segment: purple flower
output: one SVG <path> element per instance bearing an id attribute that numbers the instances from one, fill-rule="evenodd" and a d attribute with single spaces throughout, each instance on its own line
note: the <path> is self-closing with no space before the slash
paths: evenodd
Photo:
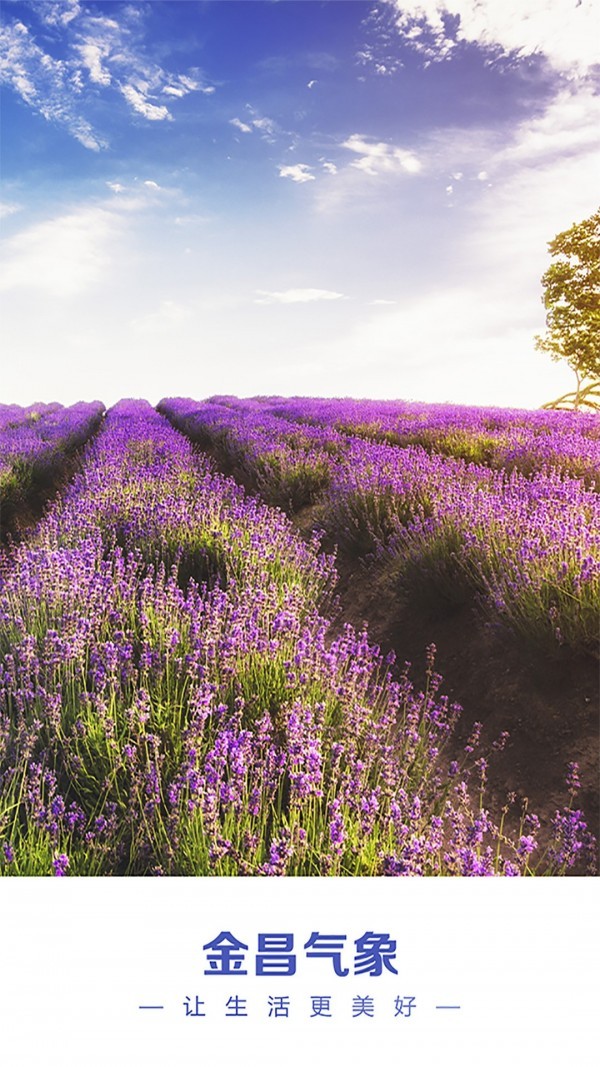
<path id="1" fill-rule="evenodd" d="M 534 837 L 530 835 L 522 835 L 519 840 L 517 851 L 519 855 L 525 857 L 532 853 L 538 846 L 538 844 Z"/>
<path id="2" fill-rule="evenodd" d="M 65 876 L 69 865 L 69 859 L 67 855 L 63 853 L 61 853 L 54 858 L 52 862 L 53 872 L 55 876 L 60 877 Z"/>

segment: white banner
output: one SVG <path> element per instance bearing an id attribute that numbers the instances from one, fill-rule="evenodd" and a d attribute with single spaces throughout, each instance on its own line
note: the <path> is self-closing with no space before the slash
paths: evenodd
<path id="1" fill-rule="evenodd" d="M 4 879 L 0 887 L 3 927 L 0 978 L 0 1062 L 8 1067 L 148 1067 L 165 1064 L 171 1067 L 225 1067 L 240 1063 L 271 1065 L 357 1064 L 382 1059 L 392 1064 L 497 1065 L 593 1063 L 598 1046 L 597 986 L 599 949 L 598 880 L 586 879 L 57 879 Z"/>

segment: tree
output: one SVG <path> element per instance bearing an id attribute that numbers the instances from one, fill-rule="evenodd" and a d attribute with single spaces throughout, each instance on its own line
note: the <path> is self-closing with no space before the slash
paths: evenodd
<path id="1" fill-rule="evenodd" d="M 576 391 L 547 406 L 565 406 L 565 402 L 577 408 L 589 398 L 591 407 L 597 406 L 594 399 L 600 387 L 600 207 L 594 214 L 557 235 L 547 246 L 554 260 L 541 279 L 544 290 L 542 300 L 546 309 L 546 337 L 536 336 L 536 348 L 548 352 L 555 361 L 565 360 L 575 373 L 577 382 Z M 586 379 L 592 379 L 585 386 Z"/>

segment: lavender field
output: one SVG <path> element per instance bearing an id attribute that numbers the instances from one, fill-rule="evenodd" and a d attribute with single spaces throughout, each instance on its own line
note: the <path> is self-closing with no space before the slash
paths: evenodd
<path id="1" fill-rule="evenodd" d="M 600 426 L 596 415 L 349 400 L 214 397 L 207 401 L 164 399 L 154 409 L 146 401 L 122 400 L 106 413 L 102 404 L 0 406 L 0 873 L 7 875 L 552 875 L 596 873 L 600 563 Z"/>

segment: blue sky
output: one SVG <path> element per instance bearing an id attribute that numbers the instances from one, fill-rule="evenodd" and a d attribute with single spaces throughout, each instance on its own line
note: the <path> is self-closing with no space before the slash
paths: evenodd
<path id="1" fill-rule="evenodd" d="M 448 0 L 448 4 L 357 0 L 252 0 L 113 2 L 3 0 L 0 44 L 3 112 L 1 292 L 5 359 L 1 379 L 3 401 L 103 399 L 107 404 L 124 395 L 271 394 L 352 395 L 534 407 L 571 387 L 571 373 L 534 350 L 534 336 L 544 325 L 540 278 L 548 264 L 547 241 L 597 208 L 600 170 L 600 18 L 592 0 Z"/>

